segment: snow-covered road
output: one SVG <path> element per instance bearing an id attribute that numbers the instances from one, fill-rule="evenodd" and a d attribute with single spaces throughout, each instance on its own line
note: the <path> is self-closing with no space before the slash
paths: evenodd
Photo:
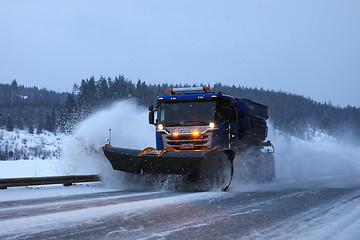
<path id="1" fill-rule="evenodd" d="M 333 187 L 315 186 L 307 188 L 284 188 L 284 183 L 273 183 L 273 190 L 261 191 L 200 192 L 196 193 L 165 191 L 154 192 L 150 191 L 140 192 L 111 189 L 107 189 L 100 184 L 84 185 L 77 185 L 65 188 L 58 186 L 33 188 L 12 188 L 0 192 L 0 239 L 190 239 L 268 239 L 272 238 L 279 239 L 356 239 L 360 233 L 359 227 L 360 205 L 360 185 L 355 185 L 344 187 Z M 275 185 L 282 186 L 276 190 Z"/>

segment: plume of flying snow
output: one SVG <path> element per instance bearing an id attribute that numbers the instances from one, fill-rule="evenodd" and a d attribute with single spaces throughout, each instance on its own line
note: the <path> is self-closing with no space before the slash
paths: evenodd
<path id="1" fill-rule="evenodd" d="M 112 129 L 111 142 L 113 146 L 136 149 L 142 149 L 149 146 L 154 146 L 155 140 L 154 127 L 148 124 L 148 110 L 136 104 L 134 101 L 128 100 L 118 102 L 105 109 L 98 111 L 79 124 L 74 133 L 64 140 L 64 144 L 61 164 L 60 168 L 66 169 L 73 174 L 88 174 L 90 173 L 99 174 L 105 182 L 110 183 L 113 179 L 116 186 L 119 181 L 122 176 L 120 172 L 112 170 L 111 164 L 107 160 L 102 152 L 101 148 L 109 137 L 109 129 Z"/>

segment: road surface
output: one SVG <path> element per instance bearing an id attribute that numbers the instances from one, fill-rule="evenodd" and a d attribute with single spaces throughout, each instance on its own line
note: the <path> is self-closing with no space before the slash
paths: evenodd
<path id="1" fill-rule="evenodd" d="M 360 185 L 354 184 L 344 187 L 330 187 L 322 184 L 305 187 L 297 187 L 290 183 L 282 184 L 276 184 L 263 185 L 263 189 L 241 191 L 232 189 L 228 192 L 186 192 L 164 191 L 136 191 L 108 189 L 100 185 L 77 185 L 65 188 L 60 186 L 37 188 L 17 188 L 0 191 L 0 239 L 271 239 L 351 239 L 359 234 L 360 222 Z"/>

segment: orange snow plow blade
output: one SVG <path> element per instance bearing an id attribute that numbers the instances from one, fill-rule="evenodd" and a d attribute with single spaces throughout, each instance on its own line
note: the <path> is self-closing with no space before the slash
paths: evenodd
<path id="1" fill-rule="evenodd" d="M 138 174 L 183 175 L 188 180 L 186 181 L 201 183 L 202 182 L 210 182 L 214 185 L 221 185 L 222 190 L 226 190 L 231 182 L 233 171 L 233 161 L 235 154 L 232 150 L 225 150 L 218 148 L 210 150 L 197 150 L 189 151 L 181 150 L 176 150 L 172 148 L 166 148 L 160 151 L 153 148 L 147 148 L 143 150 L 136 150 L 107 146 L 103 148 L 105 155 L 112 165 L 113 169 L 126 172 Z"/>

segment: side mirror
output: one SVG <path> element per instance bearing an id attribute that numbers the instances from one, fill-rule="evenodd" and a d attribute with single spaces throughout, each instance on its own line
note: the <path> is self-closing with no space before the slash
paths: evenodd
<path id="1" fill-rule="evenodd" d="M 154 124 L 154 119 L 155 121 L 154 116 L 154 112 L 152 109 L 151 111 L 149 107 L 150 112 L 149 113 L 149 124 L 153 124 L 152 125 Z"/>
<path id="2" fill-rule="evenodd" d="M 150 105 L 148 109 L 150 110 L 148 111 L 153 111 L 154 110 L 154 106 L 152 105 L 151 106 Z"/>

